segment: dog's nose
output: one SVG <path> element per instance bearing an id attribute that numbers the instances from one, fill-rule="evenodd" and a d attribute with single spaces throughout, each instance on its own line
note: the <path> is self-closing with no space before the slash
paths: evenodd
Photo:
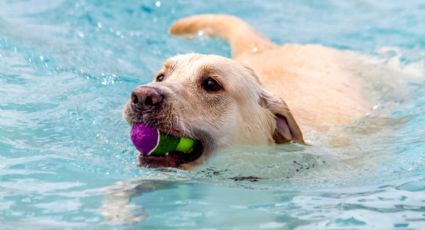
<path id="1" fill-rule="evenodd" d="M 132 92 L 131 97 L 131 102 L 136 105 L 141 106 L 149 107 L 153 107 L 161 105 L 164 97 L 158 89 L 152 87 L 144 86 L 138 88 Z"/>

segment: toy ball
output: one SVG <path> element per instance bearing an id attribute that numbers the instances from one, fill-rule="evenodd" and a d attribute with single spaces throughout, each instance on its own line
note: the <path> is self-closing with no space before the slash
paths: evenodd
<path id="1" fill-rule="evenodd" d="M 131 139 L 136 149 L 140 151 L 144 156 L 152 155 L 156 156 L 167 155 L 171 152 L 185 153 L 189 153 L 194 149 L 195 141 L 189 138 L 172 136 L 161 132 L 157 129 L 149 126 L 143 123 L 136 123 L 132 125 L 131 134 Z"/>

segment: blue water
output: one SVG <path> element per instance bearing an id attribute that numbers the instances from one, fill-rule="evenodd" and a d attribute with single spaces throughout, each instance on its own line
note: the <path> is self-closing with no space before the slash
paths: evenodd
<path id="1" fill-rule="evenodd" d="M 80 229 L 103 228 L 120 229 L 163 228 L 308 229 L 425 229 L 425 4 L 421 1 L 316 1 L 207 1 L 74 1 L 0 1 L 0 229 Z M 129 127 L 121 118 L 121 109 L 133 88 L 149 81 L 164 59 L 173 55 L 191 52 L 211 53 L 229 56 L 231 51 L 224 41 L 202 37 L 190 40 L 168 36 L 167 27 L 176 19 L 198 13 L 226 13 L 236 15 L 246 20 L 262 33 L 278 43 L 317 43 L 341 49 L 349 49 L 379 58 L 388 63 L 396 63 L 403 74 L 407 94 L 401 99 L 388 94 L 373 115 L 347 128 L 357 143 L 353 146 L 334 148 L 323 146 L 236 147 L 219 153 L 205 165 L 192 171 L 146 169 L 137 167 L 136 153 L 128 138 Z M 107 194 L 138 190 L 124 209 L 117 203 L 104 205 Z M 129 208 L 135 217 L 126 221 L 106 218 L 102 213 L 116 205 L 120 214 Z M 264 177 L 260 180 L 237 180 L 243 175 Z"/>

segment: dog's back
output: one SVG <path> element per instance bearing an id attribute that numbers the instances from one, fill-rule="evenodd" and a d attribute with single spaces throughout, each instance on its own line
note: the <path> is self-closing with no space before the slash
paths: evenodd
<path id="1" fill-rule="evenodd" d="M 309 129 L 322 130 L 333 125 L 347 124 L 365 115 L 372 108 L 372 102 L 368 99 L 364 90 L 363 83 L 351 67 L 359 62 L 363 58 L 359 55 L 348 51 L 341 51 L 317 45 L 289 45 L 279 46 L 272 43 L 267 39 L 260 35 L 251 27 L 241 20 L 232 16 L 220 15 L 200 15 L 181 19 L 174 23 L 170 29 L 171 33 L 178 35 L 187 35 L 199 33 L 221 37 L 228 41 L 232 50 L 232 55 L 234 59 L 255 71 L 264 87 L 274 94 L 283 98 L 286 102 L 304 131 Z"/>

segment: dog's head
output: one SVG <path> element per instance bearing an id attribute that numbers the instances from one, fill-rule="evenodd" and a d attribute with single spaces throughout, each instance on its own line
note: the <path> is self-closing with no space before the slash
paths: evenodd
<path id="1" fill-rule="evenodd" d="M 168 134 L 187 137 L 200 141 L 201 146 L 191 157 L 184 154 L 172 154 L 166 157 L 153 157 L 149 156 L 141 157 L 141 163 L 145 165 L 158 166 L 187 167 L 201 163 L 211 153 L 216 149 L 234 144 L 258 144 L 283 143 L 291 141 L 303 143 L 303 136 L 296 122 L 284 101 L 275 97 L 263 89 L 254 71 L 230 59 L 224 57 L 211 55 L 189 54 L 173 57 L 166 61 L 161 70 L 157 73 L 153 82 L 137 88 L 132 92 L 131 97 L 124 109 L 124 117 L 130 125 L 137 122 L 147 123 Z"/>

